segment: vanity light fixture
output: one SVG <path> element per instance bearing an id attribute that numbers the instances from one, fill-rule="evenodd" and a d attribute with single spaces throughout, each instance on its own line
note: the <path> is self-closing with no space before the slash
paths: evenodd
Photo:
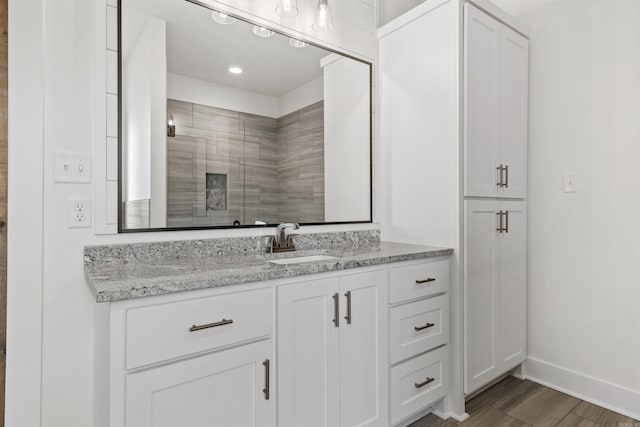
<path id="1" fill-rule="evenodd" d="M 274 35 L 274 31 L 272 31 L 266 28 L 257 25 L 253 25 L 253 32 L 256 36 L 264 38 L 266 38 L 270 37 Z"/>
<path id="2" fill-rule="evenodd" d="M 327 32 L 333 29 L 332 19 L 329 7 L 328 0 L 318 0 L 318 4 L 316 12 L 316 16 L 312 28 L 314 31 L 323 32 Z"/>
<path id="3" fill-rule="evenodd" d="M 243 69 L 237 66 L 233 66 L 229 68 L 229 72 L 233 74 L 241 74 L 243 73 Z"/>
<path id="4" fill-rule="evenodd" d="M 295 48 L 303 48 L 308 46 L 308 43 L 303 41 L 292 38 L 290 38 L 289 41 L 289 45 Z"/>
<path id="5" fill-rule="evenodd" d="M 299 12 L 297 0 L 279 0 L 279 4 L 276 8 L 276 14 L 281 17 L 288 18 L 293 18 L 297 16 Z"/>
<path id="6" fill-rule="evenodd" d="M 169 112 L 168 114 L 167 123 L 167 136 L 170 137 L 175 137 L 176 135 L 175 127 L 173 118 L 173 114 Z"/>
<path id="7" fill-rule="evenodd" d="M 234 23 L 236 20 L 235 18 L 224 13 L 216 11 L 212 11 L 211 16 L 212 20 L 220 24 L 221 24 L 225 25 Z"/>

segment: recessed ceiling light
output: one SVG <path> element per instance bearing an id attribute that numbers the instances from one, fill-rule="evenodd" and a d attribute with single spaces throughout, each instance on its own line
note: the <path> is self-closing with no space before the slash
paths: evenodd
<path id="1" fill-rule="evenodd" d="M 229 72 L 233 74 L 239 74 L 243 73 L 243 72 L 242 68 L 235 66 L 233 66 L 229 68 Z"/>
<path id="2" fill-rule="evenodd" d="M 292 38 L 290 38 L 289 41 L 290 46 L 294 47 L 295 48 L 303 48 L 309 45 L 308 44 L 308 43 Z"/>
<path id="3" fill-rule="evenodd" d="M 266 38 L 270 37 L 274 35 L 274 32 L 266 28 L 255 25 L 253 27 L 253 33 L 257 36 L 261 37 Z"/>
<path id="4" fill-rule="evenodd" d="M 224 13 L 216 11 L 213 11 L 211 15 L 212 20 L 220 24 L 227 25 L 225 24 L 230 24 L 234 23 L 236 19 Z"/>

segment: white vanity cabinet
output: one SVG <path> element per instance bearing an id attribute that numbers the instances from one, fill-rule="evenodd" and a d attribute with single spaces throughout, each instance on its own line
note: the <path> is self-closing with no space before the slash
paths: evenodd
<path id="1" fill-rule="evenodd" d="M 263 340 L 255 343 L 127 375 L 125 397 L 125 422 L 126 426 L 147 427 L 206 426 L 245 427 L 258 426 L 268 427 L 274 425 L 274 404 L 268 399 L 273 390 L 268 390 L 272 382 L 267 380 L 270 370 L 270 364 L 273 359 L 271 340 Z"/>
<path id="2" fill-rule="evenodd" d="M 528 89 L 528 40 L 502 23 L 470 4 L 465 4 L 464 60 L 465 74 L 464 86 L 465 104 L 464 127 L 465 197 L 489 197 L 526 198 Z"/>
<path id="3" fill-rule="evenodd" d="M 429 262 L 410 263 L 392 267 L 389 271 L 389 336 L 390 420 L 392 425 L 398 425 L 425 411 L 449 393 L 449 283 L 450 263 L 448 259 L 437 259 Z"/>
<path id="4" fill-rule="evenodd" d="M 501 200 L 466 200 L 465 205 L 466 221 L 464 265 L 466 306 L 465 331 L 465 342 L 466 390 L 474 391 L 517 366 L 526 358 L 526 202 Z"/>
<path id="5" fill-rule="evenodd" d="M 218 291 L 197 291 L 104 304 L 99 304 L 96 319 L 97 337 L 109 337 L 96 343 L 96 426 L 154 427 L 203 426 L 271 427 L 275 425 L 274 352 L 273 328 L 274 310 L 274 288 L 263 286 L 259 288 L 231 287 Z"/>
<path id="6" fill-rule="evenodd" d="M 282 286 L 278 288 L 278 425 L 282 427 L 313 426 L 327 427 L 386 426 L 386 387 L 387 273 L 387 269 L 370 272 L 349 274 L 336 277 Z"/>

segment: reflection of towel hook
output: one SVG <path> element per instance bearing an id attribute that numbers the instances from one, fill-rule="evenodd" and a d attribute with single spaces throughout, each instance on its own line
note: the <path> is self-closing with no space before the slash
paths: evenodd
<path id="1" fill-rule="evenodd" d="M 234 228 L 235 227 L 238 227 L 242 224 L 237 220 L 236 219 L 233 223 Z"/>

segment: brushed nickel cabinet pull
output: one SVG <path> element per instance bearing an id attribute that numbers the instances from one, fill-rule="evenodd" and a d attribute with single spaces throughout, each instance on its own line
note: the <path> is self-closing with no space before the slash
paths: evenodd
<path id="1" fill-rule="evenodd" d="M 217 327 L 232 324 L 234 320 L 230 319 L 222 319 L 221 321 L 202 325 L 192 325 L 189 329 L 190 332 L 200 331 L 200 330 Z"/>
<path id="2" fill-rule="evenodd" d="M 340 294 L 336 293 L 333 295 L 334 303 L 334 317 L 333 321 L 336 328 L 340 326 L 339 313 L 339 295 Z"/>
<path id="3" fill-rule="evenodd" d="M 502 164 L 500 166 L 495 169 L 499 172 L 499 180 L 496 185 L 499 187 L 503 187 L 504 185 L 503 178 L 503 174 L 504 168 Z"/>
<path id="4" fill-rule="evenodd" d="M 509 167 L 507 164 L 505 167 L 505 183 L 504 185 L 507 189 L 509 186 Z"/>
<path id="5" fill-rule="evenodd" d="M 507 211 L 505 212 L 506 220 L 506 226 L 504 231 L 507 233 L 509 233 L 509 211 Z"/>
<path id="6" fill-rule="evenodd" d="M 428 279 L 420 280 L 415 280 L 416 284 L 422 284 L 432 282 L 437 280 L 434 278 L 426 278 Z"/>
<path id="7" fill-rule="evenodd" d="M 498 231 L 500 233 L 504 232 L 505 230 L 503 227 L 503 220 L 504 212 L 502 211 L 500 211 L 496 213 L 498 215 L 499 221 L 499 225 L 497 229 L 495 230 Z"/>
<path id="8" fill-rule="evenodd" d="M 271 360 L 267 359 L 262 363 L 265 367 L 265 387 L 263 391 L 265 397 L 265 401 L 270 399 L 270 361 Z"/>
<path id="9" fill-rule="evenodd" d="M 432 327 L 436 325 L 433 323 L 427 323 L 423 326 L 418 326 L 414 327 L 415 331 L 421 331 Z"/>
<path id="10" fill-rule="evenodd" d="M 351 297 L 352 297 L 351 291 L 346 291 L 345 296 L 347 300 L 347 313 L 345 317 L 345 319 L 347 322 L 347 324 L 351 324 L 352 322 Z"/>
<path id="11" fill-rule="evenodd" d="M 435 379 L 430 377 L 427 377 L 425 381 L 421 383 L 414 383 L 414 386 L 418 389 L 435 381 Z"/>

